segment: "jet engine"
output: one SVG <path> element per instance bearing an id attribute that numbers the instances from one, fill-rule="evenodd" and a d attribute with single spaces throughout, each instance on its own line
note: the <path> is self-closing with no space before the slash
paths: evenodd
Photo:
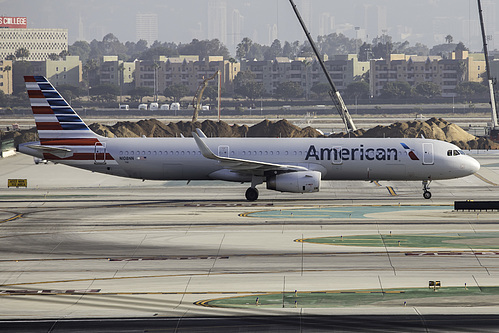
<path id="1" fill-rule="evenodd" d="M 319 190 L 321 178 L 321 173 L 317 171 L 296 171 L 298 172 L 293 172 L 278 174 L 271 176 L 269 176 L 266 180 L 267 189 L 283 192 L 303 193 L 310 192 L 318 192 Z"/>

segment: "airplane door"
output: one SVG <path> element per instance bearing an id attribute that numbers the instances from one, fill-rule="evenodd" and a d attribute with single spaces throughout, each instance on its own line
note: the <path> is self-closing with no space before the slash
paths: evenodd
<path id="1" fill-rule="evenodd" d="M 423 164 L 425 165 L 429 165 L 434 164 L 433 148 L 433 144 L 431 143 L 424 143 L 423 146 Z"/>
<path id="2" fill-rule="evenodd" d="M 223 157 L 229 157 L 229 146 L 223 145 L 225 146 L 218 146 L 218 156 Z"/>
<path id="3" fill-rule="evenodd" d="M 106 145 L 105 143 L 97 142 L 94 147 L 94 164 L 106 164 Z"/>
<path id="4" fill-rule="evenodd" d="M 338 147 L 333 147 L 333 151 L 331 154 L 331 156 L 332 164 L 337 165 L 341 165 L 343 161 L 342 160 L 342 156 L 341 151 L 342 153 L 342 147 L 336 146 Z"/>

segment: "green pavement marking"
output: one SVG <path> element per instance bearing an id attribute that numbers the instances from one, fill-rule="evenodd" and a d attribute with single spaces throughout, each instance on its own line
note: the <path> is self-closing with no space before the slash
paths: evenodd
<path id="1" fill-rule="evenodd" d="M 241 215 L 246 217 L 269 218 L 319 218 L 323 219 L 332 218 L 370 218 L 365 215 L 376 213 L 400 212 L 429 210 L 452 210 L 454 206 L 434 206 L 430 205 L 420 206 L 395 206 L 359 206 L 337 207 L 321 207 L 302 209 L 293 209 L 273 210 L 252 212 Z"/>
<path id="2" fill-rule="evenodd" d="M 466 288 L 464 287 L 443 287 L 436 290 L 424 288 L 388 289 L 382 290 L 319 291 L 313 292 L 298 292 L 272 293 L 212 299 L 195 302 L 194 304 L 211 307 L 238 308 L 254 308 L 258 307 L 275 308 L 292 308 L 297 307 L 320 308 L 346 307 L 365 306 L 373 305 L 382 306 L 403 306 L 405 301 L 410 305 L 412 300 L 427 298 L 431 301 L 432 306 L 472 306 L 479 303 L 481 297 L 499 296 L 499 287 L 470 287 Z M 468 301 L 462 297 L 474 297 Z"/>
<path id="3" fill-rule="evenodd" d="M 299 239 L 295 241 L 302 242 L 342 246 L 396 247 L 435 248 L 454 248 L 467 249 L 471 248 L 476 249 L 499 249 L 499 232 L 492 232 L 488 233 L 463 233 L 449 234 L 431 234 L 413 235 L 409 234 L 399 235 L 395 234 L 391 235 L 382 235 L 378 234 L 326 237 Z"/>

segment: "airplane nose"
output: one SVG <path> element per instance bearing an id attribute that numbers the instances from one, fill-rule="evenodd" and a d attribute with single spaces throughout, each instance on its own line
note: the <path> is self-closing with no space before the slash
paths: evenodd
<path id="1" fill-rule="evenodd" d="M 470 174 L 473 174 L 479 171 L 480 167 L 480 163 L 475 159 L 471 157 L 468 156 L 469 158 L 467 165 L 467 167 L 470 172 Z"/>

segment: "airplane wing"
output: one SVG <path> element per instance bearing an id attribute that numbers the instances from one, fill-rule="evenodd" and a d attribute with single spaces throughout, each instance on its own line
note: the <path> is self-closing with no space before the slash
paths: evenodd
<path id="1" fill-rule="evenodd" d="M 308 169 L 304 167 L 292 165 L 287 165 L 264 162 L 258 161 L 239 159 L 219 156 L 214 153 L 210 149 L 199 136 L 197 133 L 192 133 L 196 143 L 202 154 L 206 158 L 216 160 L 225 168 L 235 171 L 249 173 L 257 175 L 263 175 L 264 172 L 269 171 L 307 171 Z"/>

